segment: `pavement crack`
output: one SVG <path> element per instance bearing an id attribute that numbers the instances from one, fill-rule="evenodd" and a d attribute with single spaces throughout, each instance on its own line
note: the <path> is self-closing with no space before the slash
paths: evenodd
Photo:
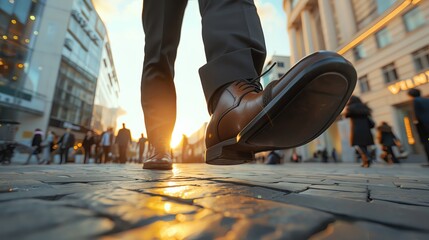
<path id="1" fill-rule="evenodd" d="M 138 192 L 136 193 L 145 194 L 151 196 L 158 197 L 162 197 L 177 203 L 185 204 L 195 206 L 193 203 L 194 199 L 183 199 L 179 197 L 175 197 L 166 195 L 159 194 L 147 192 L 140 190 L 133 190 L 129 189 L 129 191 Z"/>

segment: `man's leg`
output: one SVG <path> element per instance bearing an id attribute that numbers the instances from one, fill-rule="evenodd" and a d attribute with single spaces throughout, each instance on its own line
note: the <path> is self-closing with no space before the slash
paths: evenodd
<path id="1" fill-rule="evenodd" d="M 174 76 L 174 67 L 184 11 L 188 0 L 145 0 L 143 4 L 143 9 L 142 18 L 145 35 L 145 53 L 141 85 L 141 102 L 144 113 L 145 122 L 148 138 L 154 146 L 156 151 L 166 151 L 170 149 L 160 149 L 162 148 L 169 148 L 171 136 L 174 127 L 176 116 L 176 94 L 173 80 Z"/>
<path id="2" fill-rule="evenodd" d="M 120 162 L 122 164 L 126 163 L 127 159 L 126 158 L 126 153 L 127 147 L 123 145 L 121 146 L 119 146 Z"/>
<path id="3" fill-rule="evenodd" d="M 140 146 L 139 149 L 139 156 L 138 160 L 139 158 L 139 163 L 141 163 L 143 158 L 144 148 L 145 147 Z"/>
<path id="4" fill-rule="evenodd" d="M 64 151 L 65 151 L 64 154 L 64 164 L 67 164 L 68 160 L 69 150 L 69 148 L 65 148 Z"/>
<path id="5" fill-rule="evenodd" d="M 264 37 L 259 17 L 255 6 L 253 0 L 226 0 L 222 1 L 212 0 L 199 0 L 200 13 L 202 17 L 202 32 L 207 62 L 199 71 L 205 96 L 208 106 L 209 114 L 213 113 L 213 108 L 212 97 L 216 91 L 227 84 L 240 79 L 252 79 L 260 75 L 263 67 L 266 55 L 266 50 Z"/>
<path id="6" fill-rule="evenodd" d="M 64 155 L 64 149 L 61 148 L 59 151 L 61 152 L 59 152 L 60 154 L 60 160 L 59 164 L 62 164 L 63 163 Z"/>
<path id="7" fill-rule="evenodd" d="M 429 141 L 428 141 L 424 143 L 423 144 L 426 154 L 428 163 L 429 165 Z"/>
<path id="8" fill-rule="evenodd" d="M 290 148 L 302 145 L 316 138 L 330 126 L 341 112 L 351 95 L 356 84 L 357 76 L 352 64 L 335 52 L 317 52 L 300 61 L 286 74 L 263 89 L 258 80 L 264 63 L 266 53 L 262 29 L 253 0 L 199 0 L 202 19 L 202 30 L 207 62 L 199 71 L 211 119 L 206 129 L 206 162 L 210 164 L 224 165 L 245 163 L 254 160 L 254 152 Z M 318 122 L 313 120 L 318 116 Z"/>
<path id="9" fill-rule="evenodd" d="M 31 150 L 33 151 L 29 154 L 27 159 L 25 163 L 23 164 L 25 165 L 29 164 L 29 163 L 34 152 L 34 150 Z"/>
<path id="10" fill-rule="evenodd" d="M 176 95 L 174 83 L 174 65 L 176 57 L 184 11 L 187 4 L 187 0 L 145 0 L 143 4 L 143 9 L 142 18 L 145 35 L 145 54 L 141 85 L 141 102 L 144 115 L 148 139 L 154 147 L 154 155 L 144 161 L 143 169 L 163 169 L 167 170 L 172 168 L 172 160 L 169 152 L 171 136 L 174 126 L 176 118 Z"/>

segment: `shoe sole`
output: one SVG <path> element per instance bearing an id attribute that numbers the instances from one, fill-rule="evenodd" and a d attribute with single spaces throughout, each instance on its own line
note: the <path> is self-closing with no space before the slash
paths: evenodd
<path id="1" fill-rule="evenodd" d="M 334 57 L 330 55 L 325 58 L 320 58 L 315 62 L 306 65 L 303 71 L 296 75 L 274 99 L 235 137 L 219 143 L 207 149 L 206 154 L 206 163 L 216 165 L 232 165 L 246 163 L 254 160 L 254 153 L 264 151 L 297 147 L 307 143 L 319 136 L 334 122 L 345 106 L 353 91 L 356 84 L 356 73 L 353 67 L 341 57 Z"/>
<path id="2" fill-rule="evenodd" d="M 146 163 L 144 164 L 143 165 L 143 169 L 156 170 L 172 170 L 172 164 L 164 163 Z"/>

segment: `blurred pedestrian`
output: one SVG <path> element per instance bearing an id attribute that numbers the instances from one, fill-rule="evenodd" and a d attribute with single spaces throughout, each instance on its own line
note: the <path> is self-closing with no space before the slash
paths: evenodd
<path id="1" fill-rule="evenodd" d="M 42 143 L 43 150 L 42 151 L 42 159 L 43 159 L 42 163 L 50 164 L 52 160 L 52 155 L 53 149 L 55 142 L 55 135 L 53 131 L 48 131 Z"/>
<path id="2" fill-rule="evenodd" d="M 270 151 L 267 157 L 266 164 L 270 165 L 281 164 L 282 160 L 282 159 L 284 155 L 281 150 L 272 150 L 274 151 Z"/>
<path id="3" fill-rule="evenodd" d="M 102 133 L 100 143 L 101 148 L 102 146 L 103 153 L 103 157 L 101 161 L 102 163 L 106 163 L 110 161 L 111 147 L 113 143 L 113 128 L 109 127 L 106 131 Z"/>
<path id="4" fill-rule="evenodd" d="M 32 145 L 32 149 L 24 165 L 29 164 L 29 163 L 33 155 L 36 157 L 38 164 L 41 164 L 40 157 L 39 155 L 42 151 L 43 131 L 42 133 L 41 129 L 37 128 L 34 133 L 33 135 L 32 142 L 31 147 Z"/>
<path id="5" fill-rule="evenodd" d="M 371 130 L 375 124 L 371 117 L 371 113 L 372 111 L 367 105 L 363 103 L 359 97 L 355 96 L 351 96 L 348 103 L 347 103 L 345 116 L 351 119 L 351 145 L 355 147 L 356 150 L 359 154 L 362 160 L 362 167 L 367 168 L 370 166 L 370 154 L 367 147 L 374 144 L 373 136 Z"/>
<path id="6" fill-rule="evenodd" d="M 129 145 L 132 142 L 130 130 L 126 128 L 125 123 L 122 123 L 122 129 L 119 130 L 115 141 L 118 145 L 119 149 L 119 162 L 123 164 L 127 162 L 127 153 Z"/>
<path id="7" fill-rule="evenodd" d="M 429 98 L 425 98 L 421 97 L 421 93 L 419 89 L 414 88 L 408 91 L 408 95 L 413 99 L 414 115 L 415 117 L 413 122 L 415 125 L 421 142 L 425 150 L 427 158 L 428 164 L 424 166 L 429 166 Z"/>
<path id="8" fill-rule="evenodd" d="M 95 141 L 92 131 L 87 131 L 87 132 L 83 140 L 82 145 L 82 146 L 84 150 L 84 164 L 85 164 L 89 163 L 89 159 L 91 155 L 92 146 L 94 145 Z"/>
<path id="9" fill-rule="evenodd" d="M 301 161 L 302 159 L 302 157 L 297 153 L 296 148 L 293 148 L 291 157 L 291 161 L 297 163 Z"/>
<path id="10" fill-rule="evenodd" d="M 71 132 L 71 128 L 67 128 L 65 133 L 63 134 L 58 142 L 60 157 L 60 162 L 59 164 L 65 163 L 65 165 L 68 161 L 69 154 L 70 150 L 70 148 L 73 148 L 75 143 L 75 137 L 73 133 Z"/>
<path id="11" fill-rule="evenodd" d="M 141 133 L 141 136 L 138 142 L 139 150 L 139 157 L 138 159 L 139 163 L 142 163 L 143 159 L 143 155 L 145 150 L 147 139 L 144 135 L 145 134 Z"/>
<path id="12" fill-rule="evenodd" d="M 326 148 L 324 148 L 321 154 L 322 156 L 322 162 L 324 163 L 328 163 L 328 152 Z"/>
<path id="13" fill-rule="evenodd" d="M 399 140 L 393 132 L 391 127 L 388 123 L 383 121 L 380 126 L 377 127 L 377 137 L 378 141 L 382 146 L 382 150 L 384 151 L 381 158 L 389 164 L 391 164 L 396 163 L 396 164 L 400 163 L 398 159 L 393 150 L 393 147 L 400 147 L 401 145 Z"/>
<path id="14" fill-rule="evenodd" d="M 335 148 L 333 148 L 331 152 L 331 156 L 334 162 L 336 163 L 338 160 L 337 153 Z"/>

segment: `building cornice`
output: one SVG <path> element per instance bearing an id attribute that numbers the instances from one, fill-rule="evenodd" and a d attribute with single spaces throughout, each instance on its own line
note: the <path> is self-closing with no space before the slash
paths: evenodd
<path id="1" fill-rule="evenodd" d="M 411 5 L 415 5 L 419 3 L 421 0 L 404 0 L 403 2 L 398 4 L 397 7 L 387 14 L 383 16 L 378 20 L 377 20 L 375 24 L 372 24 L 365 28 L 357 34 L 357 37 L 356 37 L 347 43 L 343 44 L 343 46 L 339 48 L 338 53 L 342 55 L 372 35 L 383 27 L 401 13 L 408 7 Z"/>

